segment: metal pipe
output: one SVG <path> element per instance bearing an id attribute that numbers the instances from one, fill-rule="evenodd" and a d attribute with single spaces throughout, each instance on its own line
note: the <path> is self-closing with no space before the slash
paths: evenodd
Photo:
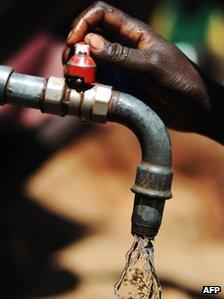
<path id="1" fill-rule="evenodd" d="M 135 194 L 134 208 L 132 216 L 132 233 L 142 236 L 147 236 L 153 238 L 158 232 L 161 223 L 165 200 L 172 197 L 171 192 L 172 174 L 172 163 L 171 146 L 168 134 L 166 128 L 161 120 L 150 107 L 132 96 L 122 93 L 114 92 L 114 97 L 110 104 L 108 116 L 108 120 L 123 124 L 134 132 L 140 142 L 142 154 L 142 161 L 137 169 L 136 180 L 132 190 Z"/>
<path id="2" fill-rule="evenodd" d="M 40 104 L 43 99 L 44 95 L 45 86 L 46 86 L 47 79 L 39 77 L 15 73 L 11 67 L 4 66 L 0 66 L 0 105 L 4 105 L 6 102 L 26 107 L 40 109 Z"/>
<path id="3" fill-rule="evenodd" d="M 167 131 L 162 121 L 147 105 L 130 95 L 115 91 L 109 86 L 102 85 L 96 83 L 93 87 L 88 90 L 80 92 L 67 87 L 64 78 L 51 77 L 48 79 L 38 77 L 16 74 L 11 67 L 0 66 L 0 104 L 4 105 L 5 103 L 18 104 L 22 106 L 39 109 L 45 113 L 50 113 L 63 116 L 67 114 L 77 116 L 83 121 L 91 121 L 103 123 L 107 120 L 125 125 L 134 132 L 140 142 L 142 154 L 142 162 L 138 165 L 135 183 L 131 190 L 135 193 L 134 207 L 132 217 L 132 233 L 141 236 L 146 236 L 152 238 L 157 234 L 161 223 L 165 200 L 171 197 L 172 169 L 171 145 Z"/>
<path id="4" fill-rule="evenodd" d="M 26 75 L 21 74 L 13 73 L 10 77 L 8 81 L 5 95 L 8 103 L 11 103 L 19 105 L 22 103 L 22 105 L 29 108 L 33 108 L 40 109 L 40 104 L 43 98 L 43 91 L 47 80 L 43 78 Z"/>

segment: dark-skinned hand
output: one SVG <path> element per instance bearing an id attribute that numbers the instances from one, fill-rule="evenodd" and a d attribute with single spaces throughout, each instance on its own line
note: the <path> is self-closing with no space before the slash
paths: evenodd
<path id="1" fill-rule="evenodd" d="M 70 48 L 76 43 L 83 40 L 90 45 L 92 55 L 98 61 L 133 73 L 146 92 L 148 96 L 147 104 L 155 110 L 163 120 L 167 126 L 178 130 L 195 132 L 206 135 L 222 143 L 224 134 L 218 127 L 222 123 L 220 117 L 221 99 L 224 93 L 222 86 L 212 81 L 177 48 L 158 34 L 148 25 L 103 2 L 99 1 L 94 3 L 77 17 L 72 24 L 72 29 L 69 34 L 67 40 L 67 46 L 64 51 L 63 56 L 63 63 L 67 62 Z M 94 33 L 96 29 L 102 31 L 102 35 Z M 105 32 L 108 39 L 105 39 Z"/>

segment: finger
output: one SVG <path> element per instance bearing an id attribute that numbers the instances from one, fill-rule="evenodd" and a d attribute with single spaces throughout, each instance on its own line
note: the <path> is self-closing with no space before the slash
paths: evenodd
<path id="1" fill-rule="evenodd" d="M 69 58 L 71 52 L 71 48 L 69 47 L 65 47 L 64 51 L 63 49 L 62 58 L 62 63 L 64 66 L 69 59 Z"/>
<path id="2" fill-rule="evenodd" d="M 129 48 L 117 43 L 112 43 L 105 39 L 101 36 L 96 34 L 91 33 L 86 36 L 85 41 L 90 46 L 91 52 L 98 60 L 104 62 L 113 66 L 118 66 L 123 69 L 141 72 L 145 69 L 145 66 L 147 62 L 147 56 L 145 51 L 137 49 Z"/>
<path id="3" fill-rule="evenodd" d="M 68 36 L 67 40 L 67 44 L 70 46 L 78 42 L 83 40 L 88 31 L 90 27 L 97 25 L 104 17 L 104 8 L 100 5 L 94 3 L 93 5 L 92 5 L 81 13 L 74 21 L 72 25 L 72 28 Z"/>
<path id="4" fill-rule="evenodd" d="M 121 11 L 101 1 L 96 3 L 88 8 L 77 18 L 75 20 L 72 27 L 72 30 L 69 35 L 66 43 L 70 46 L 79 41 L 83 40 L 86 34 L 94 27 L 100 24 L 104 28 L 109 28 L 113 31 L 125 38 L 129 39 L 140 49 L 144 48 L 150 40 L 150 35 L 148 32 L 148 27 L 142 22 L 138 20 L 133 18 Z"/>

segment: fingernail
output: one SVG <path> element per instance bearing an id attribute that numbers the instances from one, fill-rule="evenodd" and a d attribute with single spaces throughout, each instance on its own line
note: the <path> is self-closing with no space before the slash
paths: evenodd
<path id="1" fill-rule="evenodd" d="M 90 46 L 91 47 L 98 50 L 103 50 L 104 48 L 104 41 L 102 37 L 98 35 L 94 34 L 88 34 L 85 39 L 85 40 Z"/>

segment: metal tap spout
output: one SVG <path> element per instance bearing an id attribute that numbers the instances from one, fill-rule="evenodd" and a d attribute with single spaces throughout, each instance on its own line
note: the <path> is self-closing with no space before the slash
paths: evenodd
<path id="1" fill-rule="evenodd" d="M 44 113 L 49 113 L 62 116 L 67 115 L 72 115 L 77 116 L 83 121 L 91 121 L 103 123 L 107 121 L 116 122 L 121 124 L 127 127 L 134 132 L 138 139 L 141 147 L 142 155 L 142 160 L 137 169 L 137 173 L 135 183 L 131 190 L 135 193 L 134 207 L 132 217 L 132 233 L 142 237 L 147 237 L 154 238 L 158 232 L 161 224 L 165 200 L 171 197 L 171 186 L 173 173 L 172 168 L 172 162 L 171 145 L 167 131 L 161 119 L 144 103 L 130 95 L 112 90 L 112 87 L 96 83 L 89 89 L 84 91 L 78 92 L 74 89 L 70 89 L 66 84 L 64 78 L 51 77 L 48 79 L 15 73 L 12 68 L 4 66 L 0 66 L 0 104 L 10 103 L 41 110 Z"/>

